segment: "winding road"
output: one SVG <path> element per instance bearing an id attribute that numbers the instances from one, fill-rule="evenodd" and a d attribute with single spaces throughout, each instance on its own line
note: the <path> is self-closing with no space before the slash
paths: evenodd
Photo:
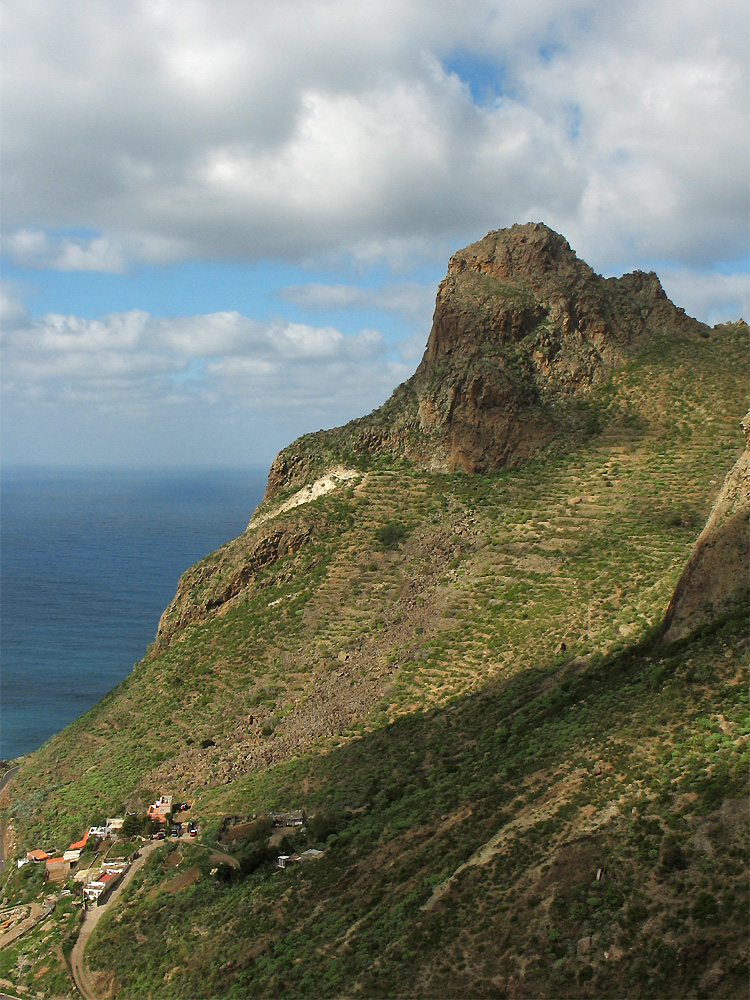
<path id="1" fill-rule="evenodd" d="M 84 950 L 94 928 L 103 914 L 117 901 L 122 891 L 129 883 L 135 874 L 143 865 L 148 857 L 162 842 L 153 841 L 144 845 L 140 852 L 140 856 L 134 861 L 119 884 L 113 891 L 106 903 L 91 908 L 86 911 L 79 934 L 71 954 L 71 967 L 74 980 L 79 991 L 86 1000 L 100 1000 L 100 996 L 95 990 L 89 978 L 84 962 Z"/>
<path id="2" fill-rule="evenodd" d="M 166 841 L 151 841 L 146 843 L 140 851 L 140 855 L 133 863 L 118 886 L 113 890 L 107 902 L 86 911 L 79 934 L 71 954 L 71 969 L 75 983 L 84 1000 L 102 1000 L 102 995 L 97 992 L 86 967 L 84 959 L 85 948 L 92 933 L 101 916 L 119 899 L 121 893 L 154 850 L 165 845 Z M 227 862 L 233 867 L 239 867 L 238 859 L 208 847 L 210 858 L 218 862 Z"/>

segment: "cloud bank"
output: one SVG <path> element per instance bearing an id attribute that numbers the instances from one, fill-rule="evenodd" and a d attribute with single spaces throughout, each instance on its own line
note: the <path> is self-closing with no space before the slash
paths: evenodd
<path id="1" fill-rule="evenodd" d="M 117 270 L 129 265 L 202 257 L 253 260 L 272 256 L 300 260 L 328 253 L 399 262 L 461 237 L 537 217 L 563 231 L 584 256 L 627 269 L 635 254 L 696 265 L 743 255 L 747 251 L 748 155 L 747 4 L 730 0 L 718 6 L 699 0 L 602 4 L 587 0 L 476 0 L 468 17 L 464 4 L 455 2 L 320 0 L 313 2 L 114 2 L 71 5 L 63 0 L 8 0 L 4 13 L 3 211 L 7 253 L 41 267 Z M 476 67 L 483 67 L 484 88 L 476 86 Z"/>

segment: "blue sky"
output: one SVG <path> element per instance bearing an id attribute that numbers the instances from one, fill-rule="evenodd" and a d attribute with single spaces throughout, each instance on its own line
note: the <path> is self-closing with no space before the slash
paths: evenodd
<path id="1" fill-rule="evenodd" d="M 543 221 L 563 233 L 580 256 L 603 274 L 655 268 L 671 298 L 707 323 L 748 315 L 748 10 L 744 0 L 606 4 L 590 0 L 435 0 L 278 0 L 271 5 L 250 0 L 94 0 L 82 6 L 56 0 L 4 0 L 2 46 L 2 462 L 10 463 L 112 465 L 264 465 L 294 436 L 368 412 L 414 371 L 427 341 L 436 289 L 452 252 L 490 231 L 516 222 Z"/>

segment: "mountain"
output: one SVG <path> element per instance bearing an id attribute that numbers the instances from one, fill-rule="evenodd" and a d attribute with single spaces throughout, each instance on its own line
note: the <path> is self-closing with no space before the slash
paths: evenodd
<path id="1" fill-rule="evenodd" d="M 561 437 L 581 437 L 593 420 L 588 404 L 593 389 L 640 347 L 658 335 L 676 339 L 706 334 L 707 328 L 670 303 L 654 273 L 633 272 L 618 279 L 604 279 L 577 257 L 563 237 L 541 224 L 525 224 L 494 232 L 454 255 L 438 290 L 434 318 L 425 353 L 416 373 L 379 409 L 334 431 L 307 436 L 281 452 L 271 467 L 266 498 L 303 483 L 333 455 L 403 457 L 430 471 L 486 472 L 524 462 Z"/>
<path id="2" fill-rule="evenodd" d="M 495 232 L 453 256 L 438 295 L 425 355 L 416 372 L 380 409 L 341 428 L 302 437 L 276 456 L 265 497 L 243 533 L 186 571 L 143 660 L 102 702 L 22 762 L 0 799 L 10 857 L 75 840 L 97 819 L 133 810 L 133 825 L 158 794 L 189 802 L 200 835 L 154 847 L 120 900 L 99 920 L 86 949 L 92 993 L 121 997 L 491 997 L 731 997 L 747 995 L 748 632 L 742 537 L 747 540 L 746 459 L 741 458 L 740 416 L 747 411 L 747 324 L 704 327 L 669 302 L 654 274 L 602 279 L 546 226 L 528 225 Z M 80 924 L 74 897 L 59 897 L 54 914 L 0 954 L 0 980 L 61 996 L 72 989 L 67 963 Z M 3 894 L 8 907 L 44 897 L 40 870 L 31 864 L 5 872 Z M 305 824 L 270 837 L 268 812 L 305 812 Z M 271 859 L 280 854 L 312 858 L 275 871 Z"/>

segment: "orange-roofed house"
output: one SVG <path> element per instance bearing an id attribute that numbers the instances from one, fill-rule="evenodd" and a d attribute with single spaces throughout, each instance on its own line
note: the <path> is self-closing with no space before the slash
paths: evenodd
<path id="1" fill-rule="evenodd" d="M 27 858 L 35 862 L 46 861 L 50 855 L 47 852 L 39 849 L 33 849 L 35 850 L 28 851 L 26 855 Z"/>
<path id="2" fill-rule="evenodd" d="M 166 820 L 166 815 L 172 811 L 172 795 L 161 795 L 155 802 L 148 807 L 147 814 L 151 820 L 164 824 Z"/>
<path id="3" fill-rule="evenodd" d="M 89 835 L 89 831 L 87 830 L 82 839 L 76 842 L 70 844 L 70 850 L 82 850 L 86 843 Z"/>

